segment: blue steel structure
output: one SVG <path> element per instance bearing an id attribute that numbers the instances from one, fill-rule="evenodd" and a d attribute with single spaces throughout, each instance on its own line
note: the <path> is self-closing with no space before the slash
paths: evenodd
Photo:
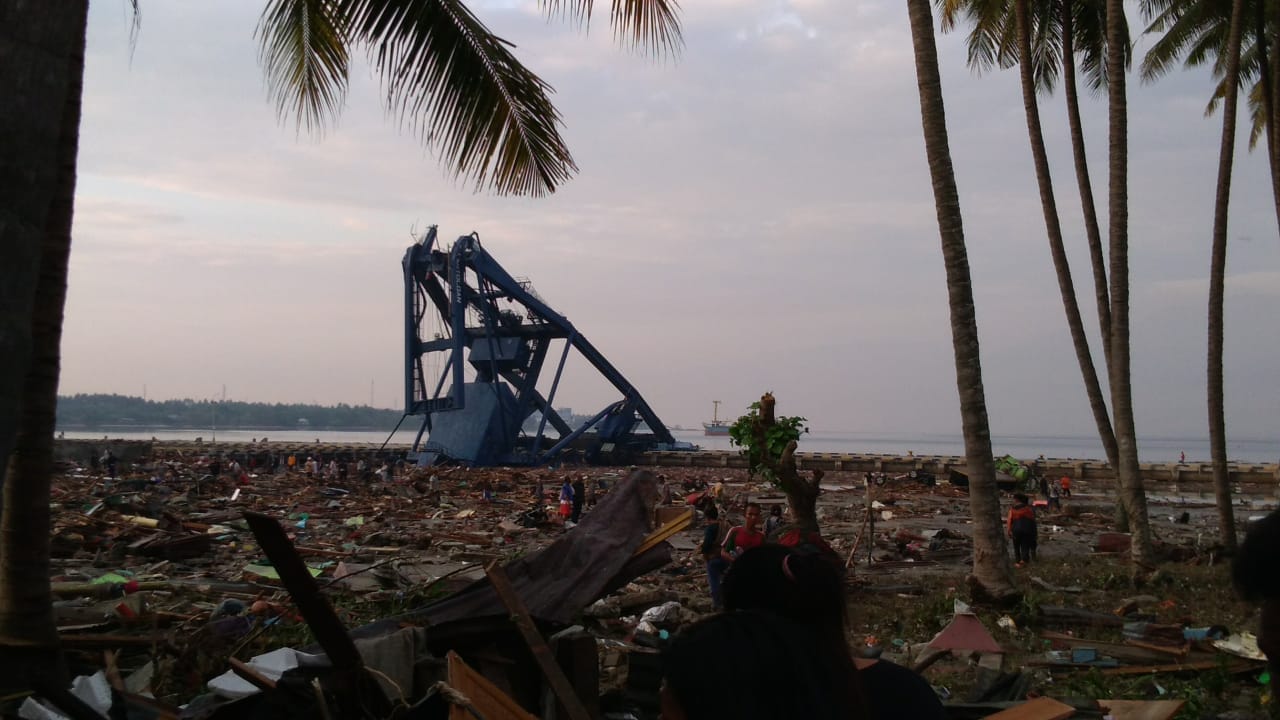
<path id="1" fill-rule="evenodd" d="M 421 239 L 407 249 L 403 259 L 405 299 L 405 415 L 424 416 L 413 446 L 414 460 L 423 465 L 449 461 L 479 466 L 549 464 L 571 451 L 589 462 L 625 462 L 631 455 L 649 449 L 675 449 L 677 442 L 639 393 L 567 319 L 547 306 L 533 291 L 529 281 L 515 279 L 484 250 L 475 234 L 459 237 L 449 249 L 437 245 L 437 228 L 433 225 Z M 622 396 L 581 426 L 572 429 L 552 407 L 570 349 L 576 349 Z M 553 340 L 565 340 L 552 383 L 545 398 L 536 387 Z M 445 358 L 439 378 L 427 376 L 425 358 L 434 352 Z M 537 418 L 537 431 L 531 435 L 523 430 L 530 417 Z M 442 332 L 431 332 L 425 325 L 436 325 L 430 314 L 438 314 Z M 640 420 L 649 427 L 649 435 L 636 432 Z M 466 380 L 465 363 L 474 370 L 474 380 Z"/>

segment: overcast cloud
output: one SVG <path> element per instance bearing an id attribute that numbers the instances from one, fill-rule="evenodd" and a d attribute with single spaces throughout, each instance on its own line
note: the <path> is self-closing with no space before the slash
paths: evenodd
<path id="1" fill-rule="evenodd" d="M 538 16 L 532 2 L 476 2 L 474 10 L 553 86 L 580 174 L 551 199 L 499 199 L 452 181 L 416 139 L 383 114 L 376 78 L 358 63 L 342 120 L 321 139 L 298 134 L 268 103 L 253 36 L 261 2 L 147 2 L 136 47 L 130 51 L 128 2 L 96 0 L 91 7 L 80 168 L 61 392 L 111 392 L 161 398 L 228 396 L 235 400 L 364 404 L 401 405 L 401 256 L 414 231 L 437 223 L 445 240 L 476 231 L 489 252 L 563 313 L 637 386 L 668 424 L 708 420 L 712 398 L 734 416 L 766 389 L 777 393 L 783 413 L 803 414 L 823 430 L 949 433 L 960 429 L 943 268 L 922 140 L 910 41 L 903 3 L 890 0 L 688 0 L 683 11 L 686 46 L 677 62 L 646 59 L 617 47 L 603 22 L 584 33 Z M 944 90 L 973 275 L 991 426 L 997 434 L 1089 434 L 1093 431 L 1045 242 L 1015 73 L 973 76 L 958 35 L 940 37 Z M 1210 80 L 1202 73 L 1177 73 L 1155 86 L 1130 85 L 1133 369 L 1140 434 L 1205 436 L 1205 332 L 1210 233 L 1220 117 L 1202 117 Z M 1226 303 L 1228 427 L 1233 436 L 1270 439 L 1280 427 L 1280 385 L 1275 378 L 1280 339 L 1280 243 L 1262 154 L 1247 154 L 1241 138 L 1233 194 Z M 1086 321 L 1095 315 L 1061 97 L 1042 104 L 1060 206 Z M 615 397 L 582 362 L 571 364 L 555 404 L 593 412 Z M 1106 180 L 1106 103 L 1094 98 L 1083 107 L 1094 178 Z"/>

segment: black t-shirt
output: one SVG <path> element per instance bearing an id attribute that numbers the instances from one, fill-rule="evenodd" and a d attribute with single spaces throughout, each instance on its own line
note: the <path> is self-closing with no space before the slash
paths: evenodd
<path id="1" fill-rule="evenodd" d="M 929 684 L 918 674 L 909 669 L 885 660 L 881 660 L 859 671 L 859 678 L 874 720 L 946 720 L 948 716 L 940 700 Z"/>

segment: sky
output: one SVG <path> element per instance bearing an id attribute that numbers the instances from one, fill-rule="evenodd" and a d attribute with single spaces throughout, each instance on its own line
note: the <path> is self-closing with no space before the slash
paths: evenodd
<path id="1" fill-rule="evenodd" d="M 415 235 L 435 223 L 444 241 L 473 232 L 511 274 L 525 277 L 636 386 L 666 424 L 697 425 L 721 399 L 721 415 L 737 416 L 765 390 L 775 392 L 781 413 L 806 416 L 812 428 L 826 431 L 956 433 L 960 427 L 944 271 L 923 143 L 905 3 L 894 0 L 686 0 L 682 11 L 685 44 L 677 58 L 646 57 L 615 44 L 603 10 L 588 30 L 543 18 L 531 0 L 475 1 L 472 10 L 551 86 L 580 173 L 552 196 L 540 199 L 496 197 L 453 178 L 413 133 L 384 112 L 378 80 L 359 57 L 341 120 L 321 136 L 302 133 L 269 102 L 253 36 L 262 2 L 144 2 L 137 43 L 130 45 L 130 2 L 93 0 L 90 15 L 76 209 L 60 392 L 247 401 L 403 406 L 403 296 L 400 259 Z M 1091 435 L 1093 426 L 1052 271 L 1015 71 L 976 75 L 966 67 L 963 38 L 955 33 L 938 37 L 946 110 L 971 265 L 990 425 L 994 434 Z M 1130 79 L 1130 221 L 1133 382 L 1139 435 L 1202 437 L 1206 432 L 1205 368 L 1209 248 L 1221 118 L 1202 114 L 1211 83 L 1207 73 L 1177 71 L 1155 85 Z M 1268 439 L 1280 431 L 1280 243 L 1263 154 L 1249 153 L 1241 131 L 1232 198 L 1226 288 L 1226 403 L 1229 436 Z M 1042 114 L 1067 245 L 1095 355 L 1100 356 L 1089 269 L 1061 93 L 1042 99 Z M 592 414 L 618 397 L 585 362 L 569 363 L 554 405 Z M 1084 99 L 1084 126 L 1105 234 L 1106 103 L 1097 97 Z"/>

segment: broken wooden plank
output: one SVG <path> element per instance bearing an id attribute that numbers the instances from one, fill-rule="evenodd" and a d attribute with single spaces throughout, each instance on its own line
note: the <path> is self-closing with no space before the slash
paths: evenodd
<path id="1" fill-rule="evenodd" d="M 448 685 L 457 691 L 469 701 L 472 711 L 487 720 L 536 720 L 535 716 L 527 712 L 505 693 L 486 678 L 466 664 L 456 652 L 450 651 L 446 655 L 448 679 Z M 475 715 L 462 705 L 450 703 L 449 720 L 474 720 Z"/>
<path id="2" fill-rule="evenodd" d="M 522 601 L 511 586 L 510 581 L 502 567 L 495 561 L 486 568 L 486 574 L 498 596 L 510 613 L 512 619 L 556 696 L 564 706 L 570 720 L 590 720 L 590 716 L 561 668 L 554 658 L 549 647 L 532 621 Z"/>
<path id="3" fill-rule="evenodd" d="M 362 667 L 363 663 L 354 643 L 326 598 L 321 592 L 308 568 L 295 551 L 283 529 L 275 519 L 259 513 L 245 512 L 244 516 L 261 547 L 289 593 L 303 618 L 311 629 L 335 669 L 350 670 Z"/>
<path id="4" fill-rule="evenodd" d="M 1126 667 L 1105 669 L 1100 672 L 1104 675 L 1134 675 L 1168 673 L 1191 672 L 1213 669 L 1220 667 L 1221 663 L 1217 660 L 1208 660 L 1184 663 Z M 1229 674 L 1233 674 L 1250 671 L 1264 667 L 1265 663 L 1257 661 L 1240 660 L 1226 665 L 1224 669 Z"/>
<path id="5" fill-rule="evenodd" d="M 1105 710 L 1116 720 L 1170 720 L 1181 710 L 1186 700 L 1166 700 L 1146 701 L 1124 700 L 1098 700 L 1099 706 Z"/>
<path id="6" fill-rule="evenodd" d="M 686 510 L 649 534 L 637 549 L 633 552 L 632 557 L 637 557 L 679 532 L 687 528 L 693 522 L 694 512 L 692 508 Z"/>
<path id="7" fill-rule="evenodd" d="M 373 713 L 383 717 L 390 712 L 391 706 L 380 685 L 364 669 L 363 661 L 352 639 L 325 596 L 321 592 L 309 569 L 295 550 L 284 530 L 275 519 L 259 513 L 245 512 L 244 516 L 251 530 L 314 636 L 333 666 L 332 686 L 336 690 L 339 714 L 345 717 Z"/>
<path id="8" fill-rule="evenodd" d="M 986 720 L 1064 720 L 1075 714 L 1076 708 L 1047 697 L 1041 697 L 988 716 Z"/>
<path id="9" fill-rule="evenodd" d="M 240 660 L 234 657 L 229 657 L 228 662 L 233 672 L 238 676 L 261 690 L 266 691 L 274 690 L 276 687 L 276 682 L 267 676 L 263 675 L 247 664 Z"/>
<path id="10" fill-rule="evenodd" d="M 1099 655 L 1111 657 L 1124 662 L 1146 663 L 1150 664 L 1168 662 L 1170 655 L 1165 652 L 1124 644 L 1092 640 L 1050 631 L 1041 631 L 1040 637 L 1051 641 L 1054 647 L 1064 647 L 1069 649 L 1082 648 L 1095 648 Z"/>

